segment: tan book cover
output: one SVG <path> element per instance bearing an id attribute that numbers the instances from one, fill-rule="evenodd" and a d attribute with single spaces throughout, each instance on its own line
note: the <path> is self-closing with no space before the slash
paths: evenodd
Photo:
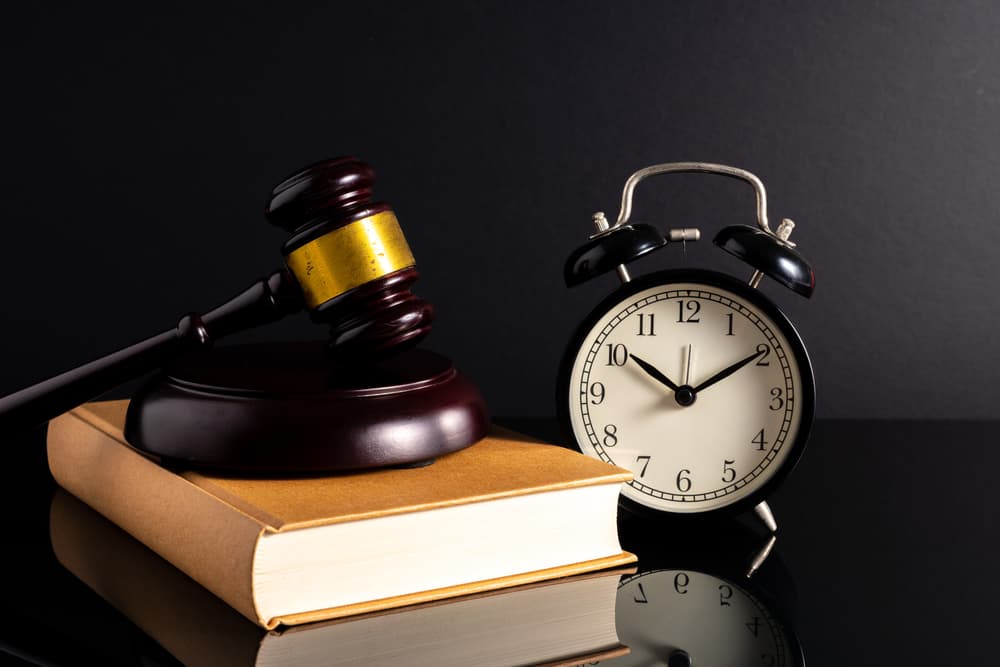
<path id="1" fill-rule="evenodd" d="M 277 664 L 316 665 L 429 665 L 508 664 L 581 665 L 628 653 L 620 643 L 615 625 L 615 599 L 620 576 L 636 572 L 634 567 L 618 568 L 402 608 L 269 631 L 257 627 L 198 584 L 65 491 L 59 490 L 53 498 L 50 515 L 50 534 L 53 551 L 59 562 L 185 665 L 218 667 Z"/>
<path id="2" fill-rule="evenodd" d="M 228 477 L 192 471 L 171 471 L 127 446 L 122 431 L 128 401 L 89 403 L 51 421 L 48 431 L 48 462 L 56 482 L 105 516 L 254 622 L 267 628 L 341 617 L 576 574 L 634 562 L 634 555 L 623 552 L 602 558 L 332 608 L 310 609 L 265 619 L 258 611 L 253 590 L 253 560 L 261 536 L 339 523 L 409 513 L 570 488 L 627 482 L 632 474 L 577 453 L 497 429 L 476 445 L 442 458 L 425 468 L 382 470 L 357 474 L 276 479 Z"/>

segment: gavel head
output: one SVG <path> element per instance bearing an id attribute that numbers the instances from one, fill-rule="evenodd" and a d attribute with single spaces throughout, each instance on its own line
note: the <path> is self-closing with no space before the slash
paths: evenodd
<path id="1" fill-rule="evenodd" d="M 354 157 L 341 157 L 314 164 L 288 177 L 273 189 L 266 212 L 269 221 L 293 234 L 282 249 L 287 267 L 298 282 L 307 308 L 315 321 L 330 324 L 330 349 L 338 358 L 363 361 L 407 349 L 421 340 L 431 329 L 433 306 L 410 292 L 410 287 L 419 277 L 413 257 L 395 215 L 387 203 L 371 201 L 375 175 L 369 166 Z"/>

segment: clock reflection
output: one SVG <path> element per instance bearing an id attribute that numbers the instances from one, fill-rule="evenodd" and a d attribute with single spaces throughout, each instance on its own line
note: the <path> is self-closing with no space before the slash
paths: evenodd
<path id="1" fill-rule="evenodd" d="M 616 601 L 616 623 L 620 641 L 631 650 L 629 655 L 604 663 L 615 667 L 664 665 L 670 667 L 733 666 L 793 667 L 805 665 L 801 646 L 790 624 L 794 584 L 787 569 L 775 553 L 776 537 L 758 535 L 735 521 L 696 530 L 637 523 L 622 530 L 623 544 L 639 556 L 638 573 L 621 578 Z"/>

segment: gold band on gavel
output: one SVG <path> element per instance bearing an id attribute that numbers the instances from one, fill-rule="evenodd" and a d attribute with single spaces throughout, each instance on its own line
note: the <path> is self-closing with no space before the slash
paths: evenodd
<path id="1" fill-rule="evenodd" d="M 415 260 L 393 212 L 385 211 L 356 221 L 327 233 L 292 251 L 286 258 L 286 264 L 298 281 L 303 291 L 307 307 L 312 308 L 361 285 L 401 269 L 415 265 Z"/>

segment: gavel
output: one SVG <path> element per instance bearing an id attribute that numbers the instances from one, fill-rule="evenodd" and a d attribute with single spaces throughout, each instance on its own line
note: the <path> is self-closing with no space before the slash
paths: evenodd
<path id="1" fill-rule="evenodd" d="M 358 367 L 402 352 L 416 345 L 430 331 L 434 308 L 409 290 L 418 277 L 415 261 L 392 209 L 386 203 L 372 201 L 375 174 L 369 166 L 354 157 L 341 157 L 313 164 L 289 176 L 272 190 L 265 214 L 269 221 L 292 234 L 282 248 L 285 266 L 207 313 L 184 315 L 174 328 L 0 399 L 0 430 L 9 431 L 36 426 L 127 381 L 162 366 L 181 355 L 205 349 L 224 336 L 275 321 L 305 308 L 316 323 L 329 325 L 328 357 L 333 367 Z"/>

